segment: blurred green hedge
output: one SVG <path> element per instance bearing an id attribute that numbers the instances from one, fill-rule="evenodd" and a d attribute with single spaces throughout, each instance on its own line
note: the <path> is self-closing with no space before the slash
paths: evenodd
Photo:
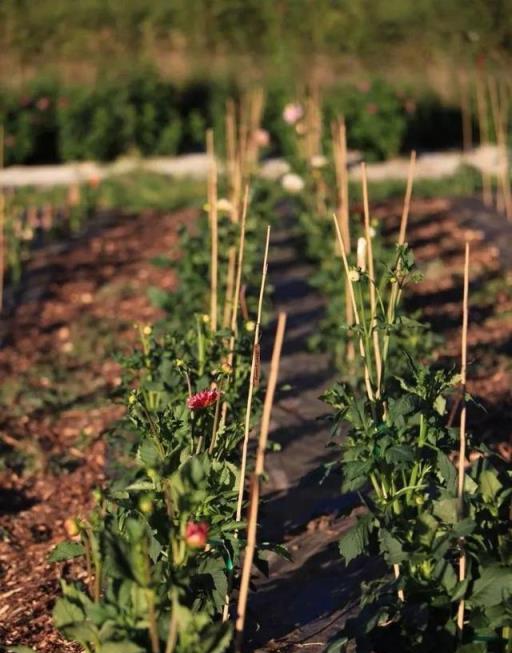
<path id="1" fill-rule="evenodd" d="M 144 156 L 166 155 L 203 150 L 205 128 L 211 126 L 215 127 L 219 145 L 223 141 L 225 103 L 228 97 L 236 96 L 236 88 L 228 81 L 192 81 L 180 86 L 163 79 L 152 68 L 100 80 L 93 86 L 63 84 L 52 78 L 40 77 L 18 91 L 0 88 L 0 123 L 4 124 L 5 132 L 6 164 L 32 164 L 93 159 L 107 162 L 125 154 L 136 153 Z M 418 110 L 416 101 L 395 91 L 390 85 L 380 80 L 360 82 L 357 86 L 340 83 L 324 91 L 323 102 L 326 152 L 328 148 L 330 120 L 341 114 L 345 115 L 348 126 L 349 147 L 362 150 L 368 160 L 382 159 L 395 155 L 406 146 L 421 146 L 421 131 L 415 123 L 415 115 L 428 122 L 428 112 Z M 286 103 L 294 100 L 288 85 L 275 81 L 266 88 L 267 97 L 263 125 L 270 132 L 271 140 L 270 154 L 291 154 L 294 149 L 294 130 L 282 120 L 282 110 Z M 456 116 L 448 125 L 446 139 L 450 145 L 459 140 L 459 123 Z M 436 105 L 436 112 L 445 110 Z"/>

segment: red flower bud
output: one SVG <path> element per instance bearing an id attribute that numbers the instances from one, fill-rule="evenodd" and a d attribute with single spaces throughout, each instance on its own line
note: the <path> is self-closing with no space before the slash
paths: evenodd
<path id="1" fill-rule="evenodd" d="M 188 547 L 194 549 L 204 549 L 207 543 L 208 537 L 208 532 L 209 528 L 207 522 L 191 522 L 191 521 L 186 524 L 185 539 Z"/>

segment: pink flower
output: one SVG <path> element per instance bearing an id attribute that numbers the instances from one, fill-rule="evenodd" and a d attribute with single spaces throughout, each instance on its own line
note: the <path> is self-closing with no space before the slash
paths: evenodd
<path id="1" fill-rule="evenodd" d="M 404 104 L 405 111 L 409 114 L 413 114 L 416 110 L 416 102 L 412 99 L 407 99 Z"/>
<path id="2" fill-rule="evenodd" d="M 203 409 L 215 404 L 220 394 L 216 389 L 211 389 L 207 390 L 204 390 L 197 393 L 188 397 L 187 401 L 187 405 L 189 409 L 194 411 Z"/>
<path id="3" fill-rule="evenodd" d="M 371 85 L 369 81 L 367 80 L 363 80 L 359 82 L 358 82 L 357 86 L 358 90 L 362 93 L 367 93 L 370 91 Z"/>
<path id="4" fill-rule="evenodd" d="M 375 103 L 369 103 L 368 105 L 367 103 L 366 109 L 367 113 L 371 115 L 378 113 L 378 105 Z"/>
<path id="5" fill-rule="evenodd" d="M 36 101 L 36 106 L 39 111 L 45 111 L 49 108 L 50 104 L 50 101 L 48 97 L 42 97 Z"/>
<path id="6" fill-rule="evenodd" d="M 299 121 L 303 116 L 303 109 L 301 105 L 297 103 L 289 103 L 284 107 L 283 112 L 283 117 L 284 121 L 288 124 L 293 125 Z"/>
<path id="7" fill-rule="evenodd" d="M 270 143 L 270 136 L 267 130 L 259 128 L 254 133 L 254 140 L 256 145 L 260 147 L 267 147 Z"/>
<path id="8" fill-rule="evenodd" d="M 186 526 L 185 537 L 186 544 L 193 549 L 204 549 L 207 543 L 208 537 L 208 532 L 209 528 L 207 522 L 195 522 L 189 521 Z"/>

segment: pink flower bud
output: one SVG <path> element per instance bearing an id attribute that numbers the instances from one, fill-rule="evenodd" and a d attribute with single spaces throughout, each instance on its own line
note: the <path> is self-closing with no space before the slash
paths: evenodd
<path id="1" fill-rule="evenodd" d="M 185 535 L 185 540 L 188 547 L 192 549 L 204 549 L 207 543 L 208 537 L 208 532 L 209 528 L 207 522 L 195 522 L 189 521 L 186 526 Z"/>

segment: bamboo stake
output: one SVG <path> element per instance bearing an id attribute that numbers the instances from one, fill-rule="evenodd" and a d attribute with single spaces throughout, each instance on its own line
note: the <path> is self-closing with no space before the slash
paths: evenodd
<path id="1" fill-rule="evenodd" d="M 244 429 L 244 435 L 240 473 L 240 480 L 237 505 L 236 517 L 236 521 L 239 522 L 241 518 L 247 461 L 248 446 L 250 431 L 250 426 L 256 371 L 259 364 L 259 342 L 264 295 L 268 268 L 268 257 L 270 238 L 270 226 L 267 226 L 267 230 L 262 271 L 256 322 L 254 333 L 252 357 L 250 377 L 246 409 Z"/>
<path id="2" fill-rule="evenodd" d="M 406 236 L 413 188 L 416 158 L 416 153 L 413 149 L 411 152 L 407 183 L 401 219 L 397 245 L 400 247 L 404 245 L 406 241 Z M 392 287 L 391 290 L 387 313 L 387 318 L 388 324 L 393 324 L 395 317 L 395 308 L 400 298 L 401 292 L 396 282 Z M 384 365 L 387 359 L 389 344 L 389 334 L 386 334 L 384 338 L 382 359 Z M 400 259 L 397 252 L 396 266 L 398 274 L 400 270 Z"/>
<path id="3" fill-rule="evenodd" d="M 248 447 L 254 390 L 256 386 L 256 375 L 259 368 L 260 361 L 259 356 L 259 340 L 262 312 L 268 265 L 268 257 L 270 238 L 270 226 L 267 226 L 267 230 L 259 297 L 257 316 L 254 333 L 251 367 L 245 419 L 241 462 L 236 515 L 236 521 L 240 523 L 242 509 L 247 463 Z M 223 611 L 223 621 L 227 621 L 229 614 L 229 593 L 227 593 Z M 235 537 L 238 537 L 238 531 L 235 531 Z"/>
<path id="4" fill-rule="evenodd" d="M 286 314 L 281 312 L 278 317 L 278 321 L 271 362 L 269 380 L 264 402 L 258 445 L 255 470 L 252 477 L 250 502 L 248 511 L 247 544 L 244 557 L 237 610 L 237 617 L 235 626 L 236 644 L 236 650 L 240 652 L 243 639 L 243 633 L 245 624 L 247 603 L 250 578 L 256 545 L 257 524 L 261 478 L 264 470 L 264 462 L 270 424 L 271 414 L 279 369 L 281 353 L 286 323 Z"/>
<path id="5" fill-rule="evenodd" d="M 243 269 L 243 265 L 245 246 L 245 241 L 246 221 L 248 209 L 249 195 L 249 186 L 247 185 L 245 189 L 243 202 L 241 226 L 236 279 L 232 301 L 232 310 L 231 325 L 232 339 L 236 336 L 240 292 Z"/>
<path id="6" fill-rule="evenodd" d="M 226 287 L 224 303 L 223 320 L 223 328 L 227 328 L 230 323 L 232 308 L 232 299 L 234 284 L 234 274 L 236 262 L 236 250 L 234 247 L 230 247 L 228 251 L 228 262 L 226 278 Z"/>
<path id="7" fill-rule="evenodd" d="M 339 226 L 338 221 L 335 214 L 332 215 L 336 233 L 340 247 L 346 278 L 346 282 L 348 286 L 349 290 L 350 299 L 352 303 L 354 318 L 356 326 L 360 327 L 361 324 L 356 302 L 352 279 L 351 280 L 349 267 L 343 239 Z M 360 333 L 359 338 L 359 342 L 360 354 L 364 364 L 365 384 L 369 400 L 373 401 L 374 397 L 370 377 L 368 365 L 367 353 L 366 352 L 362 336 Z"/>
<path id="8" fill-rule="evenodd" d="M 345 245 L 346 253 L 349 254 L 351 249 L 349 215 L 349 191 L 347 158 L 346 127 L 343 116 L 338 122 L 333 122 L 332 127 L 332 135 L 334 160 L 337 183 L 338 199 L 337 213 L 341 231 Z M 353 311 L 348 289 L 347 284 L 345 284 L 345 319 L 348 326 L 353 325 Z M 354 359 L 355 353 L 352 340 L 348 340 L 347 345 L 346 354 L 347 362 L 351 363 Z"/>
<path id="9" fill-rule="evenodd" d="M 232 299 L 231 332 L 228 349 L 228 356 L 227 363 L 230 370 L 232 370 L 236 337 L 236 332 L 239 300 L 245 243 L 245 234 L 246 220 L 248 205 L 248 187 L 246 187 L 244 198 L 244 204 L 242 214 L 242 219 L 240 233 L 238 265 L 237 275 L 234 292 Z M 228 406 L 227 402 L 223 401 L 221 415 L 219 426 L 220 429 L 225 424 Z M 209 451 L 212 455 L 216 442 L 218 429 L 215 429 Z"/>
<path id="10" fill-rule="evenodd" d="M 217 166 L 215 156 L 213 131 L 210 128 L 207 132 L 207 151 L 209 164 L 208 171 L 208 209 L 211 240 L 210 288 L 210 327 L 212 332 L 216 332 L 217 328 L 218 280 L 218 225 L 217 202 Z"/>
<path id="11" fill-rule="evenodd" d="M 364 221 L 365 234 L 367 242 L 368 269 L 370 298 L 370 306 L 371 316 L 370 323 L 372 331 L 373 344 L 376 370 L 376 397 L 380 398 L 382 375 L 382 362 L 378 329 L 377 311 L 376 290 L 376 283 L 374 265 L 372 239 L 370 229 L 370 220 L 367 177 L 366 165 L 363 161 L 361 167 L 362 189 L 363 193 Z"/>
<path id="12" fill-rule="evenodd" d="M 464 488 L 465 472 L 466 450 L 466 403 L 465 398 L 467 378 L 467 341 L 469 310 L 469 261 L 470 249 L 469 242 L 465 243 L 465 251 L 463 306 L 462 335 L 461 358 L 461 383 L 462 405 L 460 424 L 459 458 L 458 465 L 458 505 L 459 519 L 463 519 L 464 509 Z M 461 637 L 464 625 L 464 617 L 465 603 L 463 598 L 458 605 L 457 620 L 457 629 Z M 466 574 L 467 557 L 463 548 L 459 560 L 459 581 L 464 581 Z"/>
<path id="13" fill-rule="evenodd" d="M 401 220 L 398 244 L 402 246 L 405 242 L 409 215 L 412 195 L 415 171 L 416 159 L 416 150 L 411 151 L 407 183 Z"/>
<path id="14" fill-rule="evenodd" d="M 468 91 L 468 84 L 466 72 L 461 70 L 459 73 L 458 78 L 460 94 L 460 101 L 462 121 L 463 151 L 468 151 L 472 148 L 472 132 L 471 109 Z"/>
<path id="15" fill-rule="evenodd" d="M 480 145 L 489 145 L 489 126 L 487 104 L 485 91 L 480 74 L 477 73 L 475 86 L 476 90 L 477 111 L 478 119 Z M 492 185 L 490 175 L 484 170 L 482 170 L 482 201 L 487 206 L 492 206 Z"/>

